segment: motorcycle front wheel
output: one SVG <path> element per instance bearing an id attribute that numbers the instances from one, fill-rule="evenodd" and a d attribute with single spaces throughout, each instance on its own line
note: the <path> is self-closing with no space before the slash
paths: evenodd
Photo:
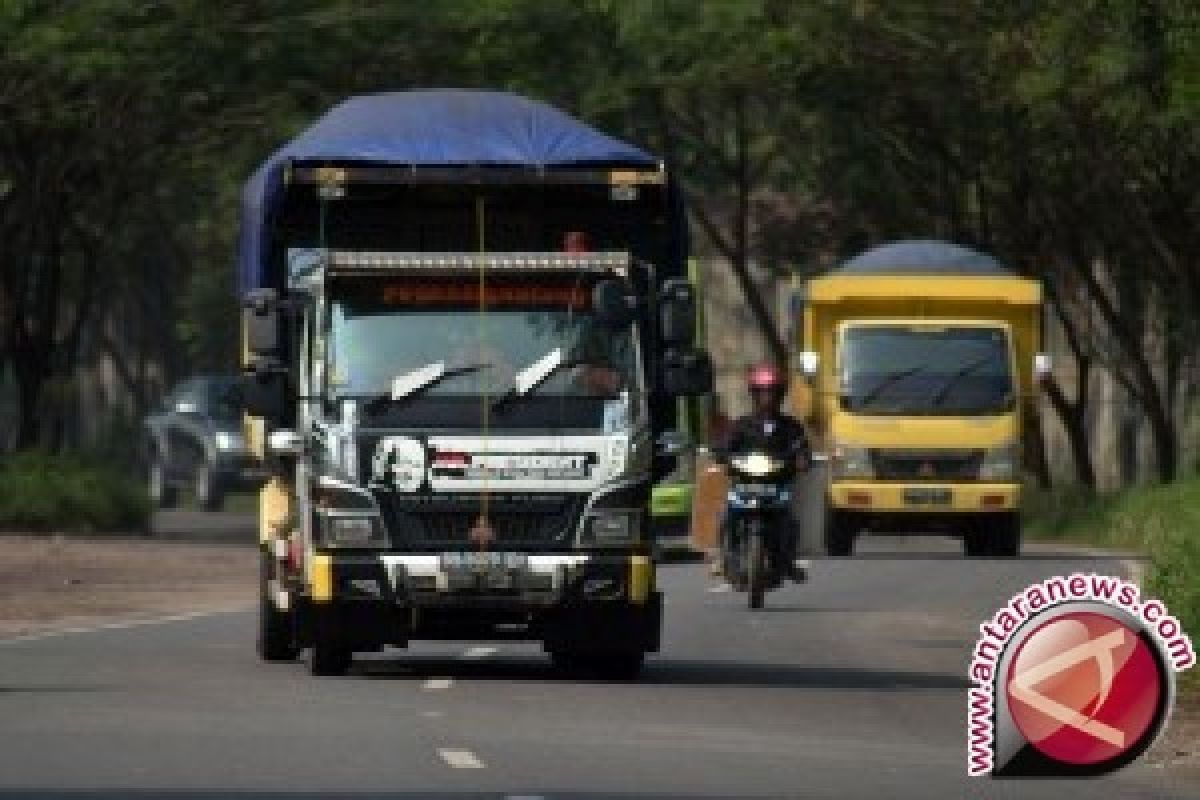
<path id="1" fill-rule="evenodd" d="M 744 539 L 745 545 L 744 563 L 748 595 L 748 604 L 750 609 L 761 609 L 764 604 L 766 575 L 767 570 L 765 561 L 766 557 L 761 524 L 757 521 L 749 526 Z"/>

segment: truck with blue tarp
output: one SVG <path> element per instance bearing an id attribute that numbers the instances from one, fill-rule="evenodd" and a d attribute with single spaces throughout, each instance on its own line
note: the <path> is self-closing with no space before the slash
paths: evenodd
<path id="1" fill-rule="evenodd" d="M 354 97 L 335 107 L 264 161 L 245 185 L 238 258 L 247 443 L 272 474 L 259 499 L 261 567 L 258 649 L 266 661 L 292 661 L 305 651 L 313 674 L 341 674 L 355 654 L 422 639 L 539 640 L 558 666 L 632 677 L 659 643 L 663 611 L 647 530 L 651 488 L 687 446 L 675 429 L 677 399 L 709 392 L 712 364 L 695 343 L 696 297 L 687 276 L 686 228 L 680 191 L 659 159 L 548 106 L 504 92 L 425 90 Z"/>

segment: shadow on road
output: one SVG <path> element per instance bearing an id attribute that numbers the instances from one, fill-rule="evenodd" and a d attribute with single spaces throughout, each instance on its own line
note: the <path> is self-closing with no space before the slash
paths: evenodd
<path id="1" fill-rule="evenodd" d="M 640 676 L 632 685 L 740 688 L 852 689 L 890 691 L 967 688 L 968 683 L 964 677 L 956 674 L 909 672 L 853 666 L 820 667 L 796 665 L 703 660 L 651 659 Z M 528 680 L 532 681 L 563 680 L 578 684 L 580 677 L 576 674 L 565 676 L 554 669 L 548 660 L 534 659 L 495 658 L 477 662 L 451 658 L 418 656 L 398 659 L 375 659 L 358 662 L 354 671 L 360 677 L 378 680 L 420 680 L 436 677 L 491 681 Z"/>

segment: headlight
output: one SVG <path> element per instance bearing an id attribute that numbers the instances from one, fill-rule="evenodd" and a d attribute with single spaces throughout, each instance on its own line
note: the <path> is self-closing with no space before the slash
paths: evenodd
<path id="1" fill-rule="evenodd" d="M 873 477 L 874 473 L 868 448 L 864 447 L 835 443 L 830 452 L 829 462 L 833 479 L 844 479 L 849 478 L 868 479 Z"/>
<path id="2" fill-rule="evenodd" d="M 376 511 L 376 505 L 371 494 L 367 491 L 330 476 L 320 476 L 312 487 L 312 500 L 318 509 L 332 511 Z"/>
<path id="3" fill-rule="evenodd" d="M 242 436 L 237 432 L 219 431 L 215 433 L 214 440 L 216 448 L 223 451 L 238 450 L 244 449 Z"/>
<path id="4" fill-rule="evenodd" d="M 734 470 L 751 476 L 760 477 L 768 475 L 774 472 L 781 471 L 784 467 L 784 462 L 780 459 L 772 457 L 763 453 L 750 453 L 750 454 L 732 457 L 730 463 Z"/>
<path id="5" fill-rule="evenodd" d="M 320 520 L 322 545 L 329 548 L 378 548 L 388 546 L 388 541 L 379 518 L 373 515 L 321 515 Z"/>
<path id="6" fill-rule="evenodd" d="M 596 546 L 623 546 L 636 543 L 640 537 L 640 513 L 635 511 L 602 511 L 591 514 L 587 521 L 587 543 Z"/>
<path id="7" fill-rule="evenodd" d="M 1019 450 L 1015 442 L 986 450 L 979 467 L 978 478 L 985 481 L 1010 481 L 1015 480 L 1018 470 Z"/>

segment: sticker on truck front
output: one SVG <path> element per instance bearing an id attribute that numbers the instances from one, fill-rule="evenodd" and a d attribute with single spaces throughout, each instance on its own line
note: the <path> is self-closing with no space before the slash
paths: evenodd
<path id="1" fill-rule="evenodd" d="M 517 479 L 554 480 L 576 480 L 589 478 L 592 466 L 598 461 L 595 453 L 539 453 L 535 452 L 515 453 L 494 452 L 482 453 L 467 453 L 447 451 L 436 451 L 432 458 L 431 476 L 435 478 L 484 479 L 510 480 Z"/>

